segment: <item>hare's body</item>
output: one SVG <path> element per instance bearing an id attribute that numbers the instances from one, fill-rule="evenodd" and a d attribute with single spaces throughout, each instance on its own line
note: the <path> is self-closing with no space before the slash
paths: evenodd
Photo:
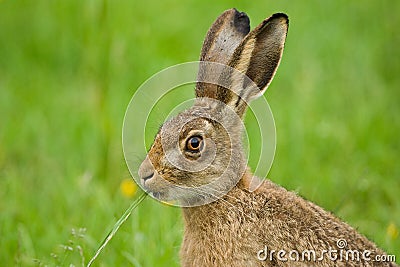
<path id="1" fill-rule="evenodd" d="M 183 209 L 185 228 L 185 233 L 181 250 L 182 266 L 186 267 L 209 266 L 228 266 L 232 267 L 249 266 L 391 266 L 390 263 L 383 263 L 373 262 L 374 255 L 383 255 L 384 253 L 365 237 L 359 234 L 351 227 L 316 205 L 283 188 L 278 186 L 267 180 L 254 192 L 249 191 L 249 181 L 251 173 L 247 173 L 243 179 L 222 199 L 207 205 Z M 347 241 L 347 246 L 342 249 L 342 259 L 336 242 L 342 239 Z M 362 253 L 367 250 L 371 251 L 370 261 L 362 261 Z M 346 251 L 357 250 L 359 254 L 358 262 L 355 255 L 349 254 L 346 261 Z M 284 249 L 286 255 L 281 255 L 282 260 L 278 260 L 277 252 Z M 328 254 L 329 250 L 337 250 L 337 253 Z M 298 252 L 298 260 L 293 260 L 297 256 L 293 250 Z M 315 251 L 315 257 L 311 253 Z M 327 252 L 322 256 L 323 251 Z"/>
<path id="2" fill-rule="evenodd" d="M 248 102 L 264 93 L 277 69 L 281 58 L 288 28 L 288 17 L 284 14 L 274 14 L 250 32 L 248 16 L 232 9 L 223 13 L 210 28 L 203 45 L 196 89 L 196 100 L 194 106 L 164 123 L 139 171 L 143 187 L 161 200 L 174 200 L 184 207 L 185 234 L 181 251 L 183 267 L 222 266 L 358 266 L 395 266 L 395 263 L 373 262 L 375 255 L 384 254 L 373 243 L 346 224 L 314 204 L 268 181 L 258 182 L 247 169 L 247 164 L 242 147 L 243 116 Z"/>

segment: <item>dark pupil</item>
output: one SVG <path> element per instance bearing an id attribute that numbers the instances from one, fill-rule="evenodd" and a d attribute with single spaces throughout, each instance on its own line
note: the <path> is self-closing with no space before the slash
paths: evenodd
<path id="1" fill-rule="evenodd" d="M 190 141 L 190 148 L 195 149 L 199 148 L 200 143 L 200 139 L 197 137 L 193 137 L 195 138 L 191 138 Z"/>

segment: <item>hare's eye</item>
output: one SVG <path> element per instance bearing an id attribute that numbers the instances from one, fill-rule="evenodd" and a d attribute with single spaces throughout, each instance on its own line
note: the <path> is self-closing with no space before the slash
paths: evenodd
<path id="1" fill-rule="evenodd" d="M 186 143 L 186 150 L 190 151 L 191 152 L 199 152 L 203 147 L 203 141 L 202 137 L 198 136 L 193 136 L 188 139 Z"/>

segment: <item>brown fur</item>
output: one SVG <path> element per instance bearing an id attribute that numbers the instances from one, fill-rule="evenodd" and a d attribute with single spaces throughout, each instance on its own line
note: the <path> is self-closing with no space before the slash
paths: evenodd
<path id="1" fill-rule="evenodd" d="M 241 137 L 243 129 L 242 118 L 248 102 L 262 94 L 272 80 L 280 61 L 288 28 L 288 17 L 283 14 L 276 14 L 265 20 L 247 35 L 248 20 L 243 13 L 239 13 L 235 10 L 228 10 L 221 15 L 213 25 L 207 35 L 202 50 L 201 59 L 224 63 L 247 75 L 254 82 L 256 86 L 237 76 L 231 71 L 216 72 L 217 68 L 200 67 L 199 75 L 220 75 L 224 81 L 229 81 L 232 91 L 225 87 L 209 83 L 198 83 L 196 89 L 197 99 L 193 107 L 164 123 L 139 171 L 142 183 L 146 189 L 159 199 L 168 201 L 176 199 L 183 208 L 185 231 L 181 252 L 182 267 L 213 266 L 397 266 L 393 263 L 368 261 L 333 261 L 326 257 L 318 261 L 281 261 L 276 255 L 263 261 L 257 259 L 257 253 L 266 247 L 270 250 L 298 251 L 314 250 L 318 259 L 323 250 L 338 249 L 336 242 L 340 239 L 344 239 L 348 242 L 344 250 L 372 251 L 370 257 L 385 253 L 369 240 L 354 229 L 325 210 L 266 179 L 256 191 L 250 190 L 255 178 L 247 169 L 242 147 Z M 185 145 L 192 136 L 200 136 L 204 145 L 201 151 L 195 152 L 186 150 Z M 240 16 L 240 23 L 236 22 Z"/>
<path id="2" fill-rule="evenodd" d="M 298 266 L 396 266 L 395 264 L 363 261 L 331 261 L 326 257 L 321 261 L 280 261 L 276 259 L 261 261 L 257 259 L 256 253 L 267 245 L 269 250 L 295 250 L 300 252 L 312 249 L 317 253 L 322 250 L 337 249 L 336 243 L 338 239 L 344 238 L 348 241 L 347 250 L 372 250 L 371 258 L 377 254 L 386 254 L 366 238 L 358 233 L 351 227 L 316 205 L 303 199 L 294 193 L 290 192 L 268 180 L 264 181 L 261 187 L 252 193 L 248 190 L 251 173 L 247 172 L 239 184 L 222 199 L 207 205 L 183 209 L 185 228 L 185 234 L 181 250 L 182 266 Z"/>

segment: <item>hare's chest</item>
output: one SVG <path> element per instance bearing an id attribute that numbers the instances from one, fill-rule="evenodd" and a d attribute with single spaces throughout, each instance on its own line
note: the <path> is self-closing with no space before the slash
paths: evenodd
<path id="1" fill-rule="evenodd" d="M 241 224 L 240 220 L 220 222 L 213 224 L 206 228 L 200 229 L 186 229 L 181 249 L 181 256 L 182 266 L 228 266 L 232 267 L 237 266 L 261 266 L 260 262 L 257 258 L 258 247 L 262 247 L 261 241 L 259 245 L 257 234 L 255 230 L 245 224 Z"/>

